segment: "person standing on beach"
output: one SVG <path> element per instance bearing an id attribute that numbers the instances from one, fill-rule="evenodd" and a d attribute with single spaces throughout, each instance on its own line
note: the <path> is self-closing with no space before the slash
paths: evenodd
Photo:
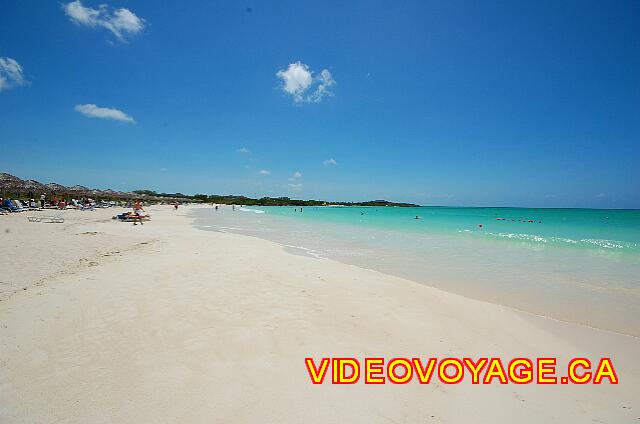
<path id="1" fill-rule="evenodd" d="M 44 210 L 46 198 L 46 193 L 42 193 L 44 194 L 41 194 L 40 199 L 41 208 L 43 208 Z"/>
<path id="2" fill-rule="evenodd" d="M 139 220 L 141 225 L 143 225 L 142 216 L 143 209 L 140 200 L 136 200 L 133 207 L 134 213 L 133 221 L 133 225 L 137 225 L 137 220 Z"/>

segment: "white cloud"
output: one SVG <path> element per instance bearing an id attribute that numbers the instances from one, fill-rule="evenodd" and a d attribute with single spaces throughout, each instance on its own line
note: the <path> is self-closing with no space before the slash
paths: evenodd
<path id="1" fill-rule="evenodd" d="M 237 153 L 246 154 L 250 154 L 251 152 L 252 151 L 245 147 L 243 147 L 236 150 Z"/>
<path id="2" fill-rule="evenodd" d="M 325 95 L 331 96 L 334 94 L 327 89 L 335 84 L 335 80 L 333 80 L 331 73 L 326 69 L 322 70 L 318 79 L 319 83 L 314 93 L 310 96 L 311 102 L 320 102 Z"/>
<path id="3" fill-rule="evenodd" d="M 259 171 L 259 174 L 262 175 L 270 175 L 271 173 L 271 171 L 263 169 Z"/>
<path id="4" fill-rule="evenodd" d="M 140 18 L 127 8 L 119 8 L 112 12 L 109 10 L 109 6 L 104 4 L 98 6 L 98 9 L 83 6 L 81 0 L 77 0 L 63 5 L 66 15 L 76 24 L 93 28 L 102 27 L 112 32 L 120 41 L 124 41 L 126 37 L 135 35 L 142 31 L 145 27 L 145 20 Z"/>
<path id="5" fill-rule="evenodd" d="M 323 69 L 317 77 L 313 77 L 313 72 L 309 66 L 298 61 L 290 64 L 286 70 L 279 70 L 275 75 L 283 81 L 282 90 L 293 97 L 295 103 L 316 103 L 321 101 L 324 96 L 329 96 L 333 95 L 328 89 L 336 83 L 329 70 Z"/>
<path id="6" fill-rule="evenodd" d="M 106 108 L 100 107 L 94 104 L 85 104 L 83 105 L 76 105 L 74 109 L 78 112 L 88 117 L 93 118 L 97 118 L 115 120 L 130 123 L 135 123 L 135 120 L 130 116 L 120 110 L 113 108 Z"/>
<path id="7" fill-rule="evenodd" d="M 331 158 L 330 159 L 324 160 L 323 163 L 325 165 L 337 165 L 337 161 L 335 159 Z"/>
<path id="8" fill-rule="evenodd" d="M 299 171 L 295 171 L 292 176 L 287 180 L 291 181 L 294 181 L 302 177 L 304 175 Z"/>
<path id="9" fill-rule="evenodd" d="M 294 191 L 298 191 L 302 189 L 302 183 L 292 183 L 287 185 Z"/>
<path id="10" fill-rule="evenodd" d="M 276 75 L 283 80 L 283 90 L 287 93 L 293 96 L 296 102 L 303 101 L 305 91 L 309 88 L 313 81 L 312 74 L 308 66 L 299 62 L 290 64 L 287 69 L 278 71 Z"/>
<path id="11" fill-rule="evenodd" d="M 0 92 L 8 89 L 26 84 L 26 81 L 23 74 L 23 67 L 15 60 L 8 57 L 0 57 Z"/>

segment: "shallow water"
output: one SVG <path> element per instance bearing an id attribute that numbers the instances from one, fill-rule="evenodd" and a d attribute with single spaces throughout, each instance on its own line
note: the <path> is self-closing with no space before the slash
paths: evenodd
<path id="1" fill-rule="evenodd" d="M 466 296 L 501 304 L 537 314 L 629 334 L 640 336 L 640 211 L 563 209 L 466 208 L 304 207 L 303 212 L 293 207 L 261 207 L 239 208 L 224 207 L 216 212 L 213 208 L 194 210 L 196 226 L 203 229 L 247 234 L 281 243 L 291 252 L 321 258 L 329 258 L 399 276 Z"/>

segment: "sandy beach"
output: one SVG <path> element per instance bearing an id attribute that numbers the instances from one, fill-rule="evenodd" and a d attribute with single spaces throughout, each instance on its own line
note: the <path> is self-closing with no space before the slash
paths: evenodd
<path id="1" fill-rule="evenodd" d="M 91 212 L 67 211 L 64 224 L 28 223 L 24 212 L 0 217 L 0 270 L 0 423 L 216 423 L 319 423 L 584 422 L 615 423 L 640 421 L 640 339 L 518 312 L 508 308 L 455 295 L 414 282 L 337 262 L 291 254 L 278 244 L 247 236 L 194 229 L 188 206 L 175 211 L 167 205 L 148 208 L 153 220 L 142 227 L 110 220 L 120 209 L 104 209 Z M 457 385 L 445 385 L 436 380 L 427 385 L 312 385 L 304 363 L 304 357 L 370 357 L 558 357 L 559 363 L 572 357 L 612 358 L 620 384 L 582 385 L 472 385 L 467 381 Z"/>

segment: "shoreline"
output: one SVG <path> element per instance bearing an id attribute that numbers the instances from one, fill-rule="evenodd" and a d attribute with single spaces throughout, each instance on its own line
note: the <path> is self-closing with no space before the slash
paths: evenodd
<path id="1" fill-rule="evenodd" d="M 262 214 L 233 214 L 225 208 L 211 215 L 203 208 L 193 210 L 194 227 L 207 231 L 217 231 L 248 236 L 277 243 L 291 253 L 317 258 L 323 258 L 401 278 L 468 298 L 502 306 L 525 313 L 640 338 L 638 289 L 631 286 L 632 270 L 638 266 L 636 253 L 630 263 L 611 263 L 607 257 L 595 256 L 590 251 L 574 251 L 556 245 L 544 250 L 500 240 L 470 239 L 463 235 L 449 236 L 430 234 L 424 239 L 422 234 L 413 234 L 404 230 L 371 229 L 355 224 L 317 222 L 313 219 L 299 220 L 296 215 L 289 216 Z M 406 245 L 399 245 L 399 241 L 406 241 Z"/>
<path id="2" fill-rule="evenodd" d="M 231 231 L 227 231 L 214 229 L 205 229 L 206 226 L 199 225 L 192 223 L 192 227 L 201 231 L 206 231 L 217 232 L 225 234 L 232 234 L 256 239 L 273 243 L 283 248 L 284 251 L 290 254 L 304 257 L 335 262 L 348 266 L 352 266 L 364 270 L 380 274 L 389 277 L 397 278 L 427 287 L 430 289 L 457 296 L 476 302 L 480 302 L 496 306 L 510 310 L 516 313 L 522 314 L 537 318 L 546 319 L 560 323 L 584 327 L 588 329 L 600 331 L 616 335 L 629 337 L 640 341 L 640 336 L 619 331 L 590 325 L 582 322 L 566 320 L 558 318 L 548 315 L 540 314 L 497 302 L 473 297 L 467 295 L 446 290 L 424 282 L 409 278 L 380 271 L 376 269 L 350 263 L 316 254 L 310 253 L 310 249 L 300 246 L 289 245 L 274 241 L 254 235 L 236 233 Z"/>
<path id="3" fill-rule="evenodd" d="M 384 418 L 400 420 L 478 420 L 538 422 L 548 420 L 635 420 L 640 404 L 632 397 L 640 388 L 640 374 L 635 360 L 640 344 L 637 338 L 546 318 L 454 294 L 419 283 L 331 260 L 322 261 L 289 253 L 279 244 L 254 237 L 196 229 L 184 207 L 177 213 L 154 206 L 151 221 L 142 227 L 100 219 L 99 215 L 79 215 L 75 234 L 66 234 L 70 239 L 97 238 L 83 248 L 90 263 L 97 256 L 96 265 L 84 265 L 66 274 L 58 274 L 0 302 L 0 403 L 7 406 L 0 416 L 10 422 L 56 421 L 75 422 L 208 422 L 214 417 L 227 422 L 329 422 L 339 418 L 352 422 L 385 422 Z M 440 355 L 558 356 L 612 356 L 620 379 L 620 385 L 581 386 L 470 386 L 416 385 L 379 387 L 310 385 L 303 363 L 304 356 L 337 355 L 359 357 L 372 354 L 405 356 Z M 52 240 L 61 240 L 60 227 L 31 227 L 54 232 Z"/>

